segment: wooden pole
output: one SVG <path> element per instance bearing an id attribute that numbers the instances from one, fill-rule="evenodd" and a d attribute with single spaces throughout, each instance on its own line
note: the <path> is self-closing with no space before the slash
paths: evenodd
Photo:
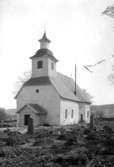
<path id="1" fill-rule="evenodd" d="M 77 70 L 76 67 L 76 63 L 75 65 L 75 88 L 74 93 L 76 96 L 77 91 L 76 93 L 77 90 L 76 89 L 76 78 L 77 80 L 76 75 Z"/>

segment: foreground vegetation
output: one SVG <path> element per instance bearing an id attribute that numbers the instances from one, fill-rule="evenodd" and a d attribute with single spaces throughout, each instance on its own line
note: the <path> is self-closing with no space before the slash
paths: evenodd
<path id="1" fill-rule="evenodd" d="M 54 127 L 39 127 L 35 133 L 31 135 L 29 134 L 21 134 L 18 132 L 12 132 L 8 131 L 6 132 L 8 137 L 4 140 L 4 147 L 1 143 L 0 150 L 0 166 L 3 167 L 66 167 L 114 167 L 114 133 L 112 129 L 106 126 L 102 129 L 97 130 L 95 129 L 78 125 L 72 125 L 74 126 Z"/>

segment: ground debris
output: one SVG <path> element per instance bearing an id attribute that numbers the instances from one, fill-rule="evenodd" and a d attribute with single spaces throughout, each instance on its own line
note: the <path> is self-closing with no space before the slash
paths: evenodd
<path id="1" fill-rule="evenodd" d="M 3 167 L 59 167 L 96 167 L 114 167 L 114 132 L 109 129 L 105 127 L 104 130 L 100 130 L 96 131 L 95 129 L 90 129 L 86 127 L 82 127 L 77 125 L 70 125 L 72 126 L 54 127 L 40 127 L 32 134 L 22 134 L 15 132 L 8 132 L 8 139 L 14 142 L 8 146 L 7 141 L 5 146 L 0 147 L 0 166 Z"/>

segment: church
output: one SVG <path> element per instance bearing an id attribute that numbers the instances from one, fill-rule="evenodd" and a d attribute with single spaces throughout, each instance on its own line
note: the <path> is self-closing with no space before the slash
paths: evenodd
<path id="1" fill-rule="evenodd" d="M 30 79 L 24 83 L 19 91 L 16 96 L 17 108 L 17 126 L 20 127 L 27 127 L 29 118 L 32 118 L 34 127 L 45 124 L 56 125 L 58 125 L 77 124 L 80 120 L 81 119 L 88 123 L 90 122 L 90 105 L 91 103 L 80 88 L 74 81 L 73 79 L 56 71 L 56 64 L 58 61 L 54 56 L 52 51 L 49 49 L 49 45 L 51 41 L 47 38 L 46 33 L 45 31 L 43 37 L 39 40 L 40 44 L 40 49 L 36 52 L 34 56 L 31 57 L 32 67 L 32 75 Z"/>

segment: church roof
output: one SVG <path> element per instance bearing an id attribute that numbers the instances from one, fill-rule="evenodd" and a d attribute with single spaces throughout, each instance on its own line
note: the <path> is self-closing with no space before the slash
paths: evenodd
<path id="1" fill-rule="evenodd" d="M 53 55 L 52 51 L 50 51 L 50 50 L 46 48 L 41 48 L 43 49 L 39 49 L 34 56 L 30 57 L 33 58 L 35 58 L 45 56 L 47 56 L 56 62 L 58 61 Z"/>
<path id="2" fill-rule="evenodd" d="M 28 81 L 25 82 L 23 86 L 28 86 L 41 85 L 47 85 L 51 84 L 51 82 L 49 78 L 49 77 L 46 76 L 46 77 L 30 78 Z"/>
<path id="3" fill-rule="evenodd" d="M 74 93 L 75 88 L 75 84 L 74 80 L 70 77 L 67 76 L 60 73 L 57 73 L 57 77 L 52 77 L 51 80 L 52 84 L 54 85 L 56 89 L 59 93 L 61 97 L 69 100 L 81 102 L 85 102 L 90 103 L 90 99 L 89 101 L 88 99 L 84 94 L 82 90 L 80 89 L 78 85 L 76 85 L 76 96 Z"/>
<path id="4" fill-rule="evenodd" d="M 71 78 L 59 73 L 58 74 L 57 72 L 56 77 L 45 77 L 31 78 L 26 82 L 24 83 L 23 87 L 28 86 L 46 85 L 53 85 L 56 90 L 60 96 L 60 97 L 68 100 L 80 102 L 91 103 L 88 99 L 84 94 L 82 90 L 81 90 L 77 84 L 76 89 L 77 89 L 76 91 L 76 95 L 74 94 L 75 86 L 74 80 Z M 16 96 L 17 97 L 21 90 L 20 90 Z"/>
<path id="5" fill-rule="evenodd" d="M 45 109 L 41 106 L 37 104 L 28 104 L 37 111 L 37 114 L 42 115 L 48 114 L 47 113 L 46 109 Z"/>

